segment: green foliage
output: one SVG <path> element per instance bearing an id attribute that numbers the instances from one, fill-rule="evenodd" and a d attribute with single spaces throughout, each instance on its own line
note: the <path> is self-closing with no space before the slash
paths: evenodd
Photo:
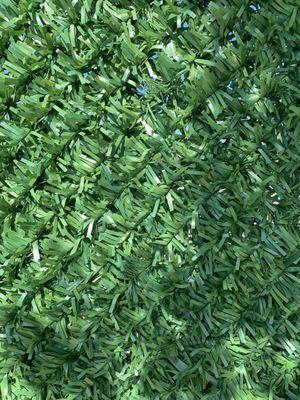
<path id="1" fill-rule="evenodd" d="M 299 336 L 300 277 L 299 196 L 300 137 L 299 80 L 299 2 L 291 0 L 256 1 L 242 0 L 197 1 L 181 0 L 0 0 L 0 276 L 0 387 L 2 400 L 102 399 L 139 400 L 298 400 L 300 395 Z"/>

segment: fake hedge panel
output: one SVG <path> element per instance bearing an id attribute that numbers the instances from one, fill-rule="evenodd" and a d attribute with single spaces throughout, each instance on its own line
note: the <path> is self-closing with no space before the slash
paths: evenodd
<path id="1" fill-rule="evenodd" d="M 1 0 L 0 5 L 0 177 L 0 249 L 1 399 L 91 399 L 270 400 L 299 399 L 299 306 L 300 302 L 299 227 L 299 72 L 299 26 L 297 22 L 298 2 L 290 0 L 257 1 L 235 0 L 208 2 L 180 0 L 145 1 L 69 0 Z"/>

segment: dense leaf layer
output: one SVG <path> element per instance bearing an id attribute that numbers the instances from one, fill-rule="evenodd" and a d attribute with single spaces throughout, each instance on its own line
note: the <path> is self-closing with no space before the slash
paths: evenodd
<path id="1" fill-rule="evenodd" d="M 297 105 L 299 98 L 299 29 L 296 0 L 251 1 L 245 0 L 196 1 L 178 0 L 110 0 L 1 0 L 0 5 L 0 230 L 0 257 L 1 399 L 101 399 L 260 400 L 299 399 L 300 253 L 299 223 L 300 109 Z"/>

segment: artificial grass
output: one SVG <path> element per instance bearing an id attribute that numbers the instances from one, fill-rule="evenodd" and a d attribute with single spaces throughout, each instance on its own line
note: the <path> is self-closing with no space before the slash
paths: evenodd
<path id="1" fill-rule="evenodd" d="M 1 399 L 188 400 L 299 400 L 300 257 L 299 238 L 299 85 L 299 2 L 290 0 L 257 1 L 237 0 L 204 1 L 146 0 L 0 0 L 0 228 L 0 302 L 1 346 L 0 359 Z"/>

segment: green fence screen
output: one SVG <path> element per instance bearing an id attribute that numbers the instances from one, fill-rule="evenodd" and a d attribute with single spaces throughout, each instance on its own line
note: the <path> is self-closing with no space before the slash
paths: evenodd
<path id="1" fill-rule="evenodd" d="M 0 387 L 2 400 L 111 400 L 296 400 L 300 398 L 300 236 L 300 180 L 299 33 L 299 0 L 211 0 L 0 0 Z"/>

